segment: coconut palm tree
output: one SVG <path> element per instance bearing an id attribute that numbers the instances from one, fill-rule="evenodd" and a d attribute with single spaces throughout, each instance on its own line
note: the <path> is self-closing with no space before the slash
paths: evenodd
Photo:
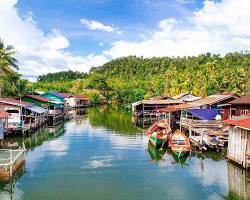
<path id="1" fill-rule="evenodd" d="M 2 92 L 5 85 L 10 90 L 15 90 L 15 85 L 10 82 L 9 77 L 15 77 L 16 75 L 15 69 L 17 70 L 19 69 L 16 58 L 14 57 L 15 51 L 13 47 L 14 46 L 5 46 L 4 42 L 0 38 L 0 97 L 2 96 Z"/>

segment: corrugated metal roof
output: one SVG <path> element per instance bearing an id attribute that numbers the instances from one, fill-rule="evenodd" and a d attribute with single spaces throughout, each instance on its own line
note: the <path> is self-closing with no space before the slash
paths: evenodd
<path id="1" fill-rule="evenodd" d="M 48 102 L 53 103 L 53 101 L 47 98 L 37 95 L 28 95 L 24 96 L 27 97 L 43 102 Z"/>
<path id="2" fill-rule="evenodd" d="M 0 118 L 6 118 L 10 115 L 9 114 L 8 112 L 0 111 Z"/>
<path id="3" fill-rule="evenodd" d="M 243 96 L 228 103 L 235 105 L 240 104 L 249 104 L 250 106 L 250 95 L 245 95 L 247 96 Z"/>
<path id="4" fill-rule="evenodd" d="M 39 114 L 45 113 L 47 110 L 45 109 L 34 105 L 34 106 L 27 107 L 28 110 L 35 112 Z"/>
<path id="5" fill-rule="evenodd" d="M 169 106 L 168 107 L 157 110 L 160 112 L 176 112 L 182 110 L 184 110 L 188 108 L 192 108 L 193 106 L 189 104 L 181 104 L 177 105 Z"/>
<path id="6" fill-rule="evenodd" d="M 54 91 L 49 91 L 51 92 L 47 92 L 50 94 L 63 99 L 65 98 L 64 95 L 63 95 L 59 93 Z"/>
<path id="7" fill-rule="evenodd" d="M 244 116 L 243 118 L 235 119 L 229 119 L 224 121 L 224 123 L 232 125 L 242 127 L 240 128 L 245 128 L 250 129 L 250 116 Z"/>
<path id="8" fill-rule="evenodd" d="M 34 104 L 23 101 L 21 101 L 16 99 L 10 98 L 0 98 L 0 102 L 3 103 L 7 104 L 12 105 L 23 107 L 33 106 L 32 105 Z"/>
<path id="9" fill-rule="evenodd" d="M 174 99 L 178 99 L 182 97 L 185 97 L 183 96 L 190 94 L 187 92 L 185 93 L 181 93 L 177 95 L 172 97 Z"/>
<path id="10" fill-rule="evenodd" d="M 180 100 L 143 100 L 141 101 L 140 102 L 140 103 L 145 104 L 179 104 L 183 102 Z"/>
<path id="11" fill-rule="evenodd" d="M 197 100 L 192 102 L 190 102 L 190 104 L 196 106 L 211 105 L 215 104 L 228 99 L 234 97 L 234 95 L 232 94 L 220 94 L 218 95 L 211 95 L 206 97 L 202 99 Z"/>

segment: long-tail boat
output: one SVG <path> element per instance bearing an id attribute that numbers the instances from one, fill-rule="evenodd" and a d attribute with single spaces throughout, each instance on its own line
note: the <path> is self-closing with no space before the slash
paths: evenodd
<path id="1" fill-rule="evenodd" d="M 153 146 L 153 147 L 157 148 L 158 147 L 163 147 L 166 142 L 168 139 L 171 132 L 171 129 L 167 119 L 163 119 L 156 122 L 151 126 L 147 132 L 147 136 L 149 137 L 149 140 Z"/>
<path id="2" fill-rule="evenodd" d="M 188 151 L 190 151 L 191 147 L 189 138 L 183 133 L 179 130 L 177 129 L 171 136 L 169 140 L 169 147 L 171 148 L 172 152 L 178 154 L 179 157 L 183 155 Z"/>

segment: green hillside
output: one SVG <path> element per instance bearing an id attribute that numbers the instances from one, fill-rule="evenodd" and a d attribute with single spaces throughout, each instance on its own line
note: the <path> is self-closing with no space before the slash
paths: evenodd
<path id="1" fill-rule="evenodd" d="M 159 58 L 141 58 L 133 56 L 120 58 L 111 61 L 97 68 L 92 68 L 87 76 L 83 79 L 73 81 L 67 92 L 80 93 L 85 93 L 89 91 L 97 91 L 109 100 L 117 101 L 130 102 L 138 100 L 142 98 L 147 98 L 158 95 L 175 95 L 182 92 L 190 92 L 195 95 L 205 96 L 217 93 L 235 93 L 241 95 L 249 92 L 250 84 L 250 53 L 232 53 L 224 56 L 207 54 L 194 57 L 172 58 L 167 57 Z M 36 84 L 41 86 L 41 82 Z"/>

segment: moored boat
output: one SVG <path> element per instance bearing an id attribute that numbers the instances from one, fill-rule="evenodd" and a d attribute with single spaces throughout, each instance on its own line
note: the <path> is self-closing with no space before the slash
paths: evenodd
<path id="1" fill-rule="evenodd" d="M 179 130 L 176 130 L 171 136 L 169 140 L 169 146 L 173 152 L 177 153 L 179 157 L 183 155 L 188 151 L 190 151 L 191 147 L 189 138 L 183 133 Z"/>
<path id="2" fill-rule="evenodd" d="M 157 148 L 158 147 L 163 147 L 166 142 L 168 139 L 171 132 L 171 129 L 167 119 L 163 119 L 154 123 L 149 129 L 147 133 L 147 135 L 149 138 L 149 140 L 153 146 L 153 147 Z"/>

